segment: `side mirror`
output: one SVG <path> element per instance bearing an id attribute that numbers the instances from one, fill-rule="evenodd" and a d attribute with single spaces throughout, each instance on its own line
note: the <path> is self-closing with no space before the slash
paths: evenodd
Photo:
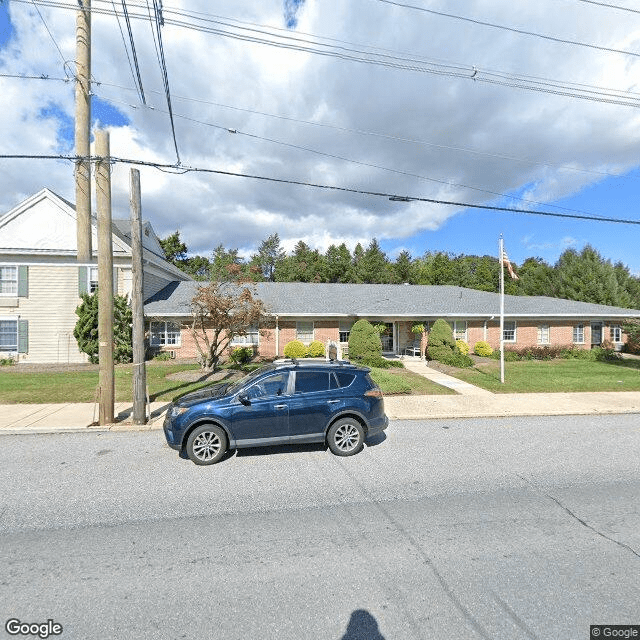
<path id="1" fill-rule="evenodd" d="M 249 398 L 246 394 L 241 394 L 237 397 L 241 403 L 246 406 L 250 406 L 251 402 Z"/>

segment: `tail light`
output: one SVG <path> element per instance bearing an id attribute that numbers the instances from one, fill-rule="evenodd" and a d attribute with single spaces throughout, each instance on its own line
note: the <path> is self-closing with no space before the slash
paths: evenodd
<path id="1" fill-rule="evenodd" d="M 383 396 L 382 392 L 380 388 L 376 387 L 377 388 L 370 389 L 366 391 L 364 395 L 370 397 L 375 397 L 382 398 Z"/>

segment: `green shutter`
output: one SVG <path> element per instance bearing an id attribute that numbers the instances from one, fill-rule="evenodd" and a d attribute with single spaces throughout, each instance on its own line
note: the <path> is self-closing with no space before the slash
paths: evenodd
<path id="1" fill-rule="evenodd" d="M 18 353 L 28 353 L 28 320 L 18 320 Z"/>
<path id="2" fill-rule="evenodd" d="M 88 272 L 89 268 L 85 266 L 79 266 L 78 269 L 78 292 L 80 296 L 84 293 L 88 293 Z"/>
<path id="3" fill-rule="evenodd" d="M 28 265 L 19 265 L 18 268 L 18 297 L 28 297 Z"/>

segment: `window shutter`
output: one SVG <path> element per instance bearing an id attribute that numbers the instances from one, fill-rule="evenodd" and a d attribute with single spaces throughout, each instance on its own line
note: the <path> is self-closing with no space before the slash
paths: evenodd
<path id="1" fill-rule="evenodd" d="M 78 269 L 78 292 L 80 296 L 84 293 L 88 293 L 88 276 L 89 268 L 85 266 L 79 266 Z"/>
<path id="2" fill-rule="evenodd" d="M 18 268 L 18 297 L 28 297 L 28 265 L 20 265 Z"/>
<path id="3" fill-rule="evenodd" d="M 18 320 L 18 353 L 28 353 L 28 320 Z"/>
<path id="4" fill-rule="evenodd" d="M 114 296 L 119 294 L 118 287 L 118 268 L 114 266 L 113 269 L 113 292 Z"/>

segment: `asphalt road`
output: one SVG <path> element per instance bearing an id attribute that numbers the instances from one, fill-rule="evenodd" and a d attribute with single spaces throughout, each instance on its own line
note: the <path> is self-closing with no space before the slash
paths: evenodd
<path id="1" fill-rule="evenodd" d="M 266 639 L 388 640 L 509 639 L 588 640 L 590 624 L 640 624 L 640 415 L 412 422 L 392 422 L 388 432 L 355 458 L 339 459 L 320 447 L 245 450 L 212 467 L 199 468 L 164 445 L 161 432 L 45 435 L 0 437 L 0 637 L 11 637 L 4 628 L 6 620 L 61 623 L 63 639 Z"/>

